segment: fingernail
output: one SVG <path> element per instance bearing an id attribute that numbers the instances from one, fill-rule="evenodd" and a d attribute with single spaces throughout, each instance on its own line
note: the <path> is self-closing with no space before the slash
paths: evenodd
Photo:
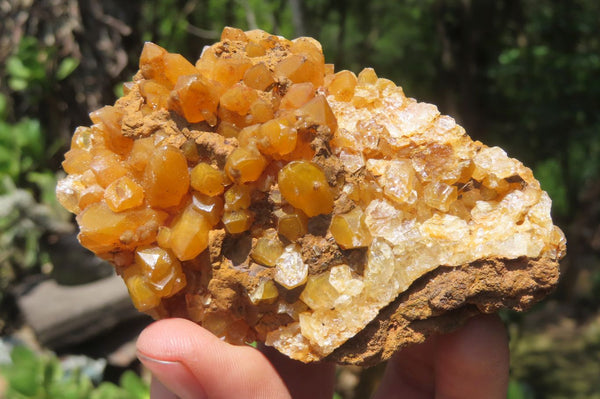
<path id="1" fill-rule="evenodd" d="M 208 399 L 208 395 L 205 392 L 200 383 L 187 367 L 182 362 L 157 359 L 149 356 L 139 352 L 138 351 L 137 356 L 144 366 L 152 373 L 153 377 L 157 379 L 174 394 L 183 399 Z M 163 399 L 161 396 L 155 399 Z"/>

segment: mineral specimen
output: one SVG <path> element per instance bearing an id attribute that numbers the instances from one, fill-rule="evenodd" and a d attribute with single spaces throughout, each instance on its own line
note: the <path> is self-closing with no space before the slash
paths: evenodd
<path id="1" fill-rule="evenodd" d="M 489 147 L 470 139 L 451 117 L 441 115 L 435 106 L 406 97 L 402 89 L 367 67 L 357 75 L 348 71 L 334 72 L 333 65 L 325 64 L 320 44 L 311 38 L 288 40 L 257 30 L 246 32 L 226 27 L 219 42 L 205 49 L 196 65 L 149 42 L 143 47 L 139 71 L 125 87 L 125 97 L 91 114 L 93 125 L 76 129 L 62 167 L 69 175 L 58 183 L 57 194 L 63 206 L 77 215 L 81 243 L 101 257 L 110 260 L 127 285 L 136 308 L 155 317 L 187 317 L 234 344 L 259 340 L 304 363 L 324 359 L 353 364 L 372 364 L 387 358 L 398 348 L 422 340 L 431 333 L 450 330 L 476 312 L 492 312 L 502 307 L 524 309 L 551 291 L 558 279 L 558 261 L 565 252 L 565 238 L 550 218 L 551 202 L 529 169 L 497 147 Z"/>

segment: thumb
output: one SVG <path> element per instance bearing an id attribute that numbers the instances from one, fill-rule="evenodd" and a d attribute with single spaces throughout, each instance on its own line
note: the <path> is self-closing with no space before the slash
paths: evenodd
<path id="1" fill-rule="evenodd" d="M 221 399 L 240 397 L 252 399 L 265 398 L 291 398 L 284 382 L 267 359 L 258 351 L 253 348 L 244 346 L 234 346 L 222 341 L 195 323 L 182 319 L 168 319 L 153 323 L 142 332 L 137 342 L 138 358 L 165 387 L 182 399 L 200 398 Z M 153 384 L 153 395 L 157 395 L 156 399 L 165 399 L 170 396 L 163 391 L 158 393 L 160 385 Z"/>

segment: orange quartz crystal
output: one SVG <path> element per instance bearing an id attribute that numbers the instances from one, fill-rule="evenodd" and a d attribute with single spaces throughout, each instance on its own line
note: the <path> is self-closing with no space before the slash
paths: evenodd
<path id="1" fill-rule="evenodd" d="M 371 241 L 371 236 L 368 227 L 365 225 L 363 217 L 363 212 L 359 206 L 349 212 L 344 214 L 338 214 L 333 217 L 330 228 L 332 235 L 339 246 L 345 249 L 354 248 L 365 247 L 369 245 Z"/>
<path id="2" fill-rule="evenodd" d="M 242 233 L 248 230 L 251 226 L 254 219 L 254 214 L 247 209 L 239 209 L 237 210 L 225 211 L 222 218 L 222 222 L 227 232 L 231 234 L 235 234 Z"/>
<path id="3" fill-rule="evenodd" d="M 256 181 L 261 175 L 267 164 L 265 157 L 259 151 L 256 147 L 251 144 L 245 147 L 238 147 L 230 154 L 225 165 L 225 170 L 230 179 L 236 182 L 243 183 Z"/>
<path id="4" fill-rule="evenodd" d="M 101 257 L 112 261 L 127 285 L 135 307 L 156 317 L 188 317 L 233 344 L 259 340 L 298 360 L 313 362 L 329 355 L 376 318 L 379 312 L 423 275 L 438 268 L 449 269 L 485 259 L 559 259 L 564 252 L 564 236 L 550 221 L 550 201 L 528 169 L 498 148 L 472 141 L 452 118 L 440 115 L 436 107 L 407 98 L 401 88 L 368 68 L 357 73 L 334 70 L 333 65 L 325 63 L 319 42 L 309 38 L 290 40 L 263 32 L 225 28 L 220 42 L 206 48 L 195 64 L 150 42 L 143 46 L 138 72 L 126 86 L 126 95 L 114 104 L 91 113 L 92 126 L 77 128 L 62 166 L 68 175 L 57 184 L 58 201 L 77 215 L 80 242 Z"/>
<path id="5" fill-rule="evenodd" d="M 208 237 L 211 226 L 207 218 L 192 205 L 189 205 L 171 227 L 171 231 L 169 239 L 169 245 L 179 260 L 192 260 L 208 247 Z"/>
<path id="6" fill-rule="evenodd" d="M 257 240 L 256 245 L 253 247 L 251 255 L 254 260 L 260 264 L 267 266 L 275 266 L 278 258 L 280 257 L 284 250 L 284 246 L 277 237 L 277 233 L 273 230 L 272 233 L 268 235 L 266 234 Z"/>
<path id="7" fill-rule="evenodd" d="M 285 155 L 291 153 L 296 148 L 297 140 L 297 131 L 294 125 L 295 121 L 288 118 L 279 118 L 269 120 L 261 125 L 255 135 L 258 148 L 263 152 L 268 155 L 274 156 L 279 155 Z"/>
<path id="8" fill-rule="evenodd" d="M 192 205 L 195 209 L 195 210 L 204 215 L 204 216 L 211 226 L 217 225 L 220 220 L 223 213 L 224 206 L 224 202 L 222 196 L 208 196 L 201 194 L 197 193 L 193 193 L 192 198 Z"/>
<path id="9" fill-rule="evenodd" d="M 183 197 L 188 191 L 190 180 L 187 162 L 183 154 L 177 148 L 170 146 L 161 146 L 152 153 L 145 168 L 143 177 L 140 183 L 143 187 L 149 205 L 158 208 L 167 208 L 178 205 Z"/>
<path id="10" fill-rule="evenodd" d="M 191 185 L 193 189 L 203 194 L 210 196 L 216 196 L 222 194 L 224 191 L 224 185 L 226 181 L 225 177 L 222 171 L 214 168 L 206 163 L 199 163 L 192 169 L 190 174 L 191 180 Z"/>
<path id="11" fill-rule="evenodd" d="M 279 233 L 290 241 L 295 241 L 306 234 L 308 225 L 308 218 L 301 210 L 290 207 L 285 207 L 275 212 L 277 219 L 277 229 Z"/>
<path id="12" fill-rule="evenodd" d="M 302 210 L 306 215 L 310 217 L 318 215 L 331 213 L 334 204 L 334 200 L 332 192 L 323 172 L 319 167 L 309 162 L 303 161 L 292 161 L 280 170 L 278 177 L 279 188 L 283 197 L 292 205 Z"/>
<path id="13" fill-rule="evenodd" d="M 123 176 L 110 184 L 104 192 L 104 199 L 107 205 L 115 212 L 120 212 L 128 209 L 137 207 L 143 204 L 144 197 L 143 188 L 132 179 L 126 176 Z"/>

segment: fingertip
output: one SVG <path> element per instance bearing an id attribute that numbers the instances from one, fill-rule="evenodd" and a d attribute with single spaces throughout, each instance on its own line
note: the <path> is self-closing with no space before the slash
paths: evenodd
<path id="1" fill-rule="evenodd" d="M 188 320 L 175 318 L 156 321 L 145 328 L 139 336 L 136 345 L 138 352 L 151 357 L 157 356 L 162 360 L 173 361 L 177 361 L 185 358 L 190 353 L 196 350 L 199 345 L 203 345 L 210 344 L 205 348 L 210 350 L 218 339 L 208 331 L 196 324 Z"/>
<path id="2" fill-rule="evenodd" d="M 182 319 L 166 319 L 151 324 L 140 335 L 137 342 L 138 356 L 144 365 L 150 369 L 154 376 L 173 392 L 183 398 L 221 398 L 238 397 L 242 394 L 248 398 L 278 397 L 282 398 L 289 397 L 285 386 L 270 363 L 261 353 L 250 347 L 244 346 L 233 346 L 221 340 L 200 326 L 190 321 Z"/>
<path id="3" fill-rule="evenodd" d="M 186 364 L 187 355 L 194 352 L 194 347 L 200 343 L 195 341 L 204 334 L 204 330 L 189 321 L 180 319 L 168 319 L 154 322 L 143 330 L 136 343 L 138 357 L 141 362 L 152 374 L 151 395 L 152 399 L 197 398 L 208 398 L 201 382 Z"/>

